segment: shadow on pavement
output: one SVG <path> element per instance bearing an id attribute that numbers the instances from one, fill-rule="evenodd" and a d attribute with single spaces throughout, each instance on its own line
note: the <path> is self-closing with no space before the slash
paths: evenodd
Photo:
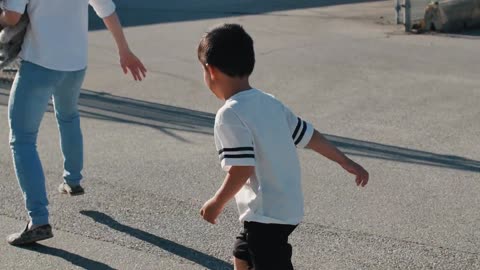
<path id="1" fill-rule="evenodd" d="M 189 142 L 185 139 L 174 132 L 180 131 L 212 135 L 215 117 L 213 114 L 172 106 L 117 96 L 105 93 L 86 90 L 82 90 L 79 103 L 81 115 L 84 117 L 140 125 L 156 129 L 183 142 Z"/>
<path id="2" fill-rule="evenodd" d="M 451 155 L 445 155 L 394 146 L 359 140 L 332 135 L 324 135 L 345 153 L 351 155 L 399 162 L 438 167 L 475 172 L 480 172 L 480 161 L 473 160 L 462 157 Z"/>
<path id="3" fill-rule="evenodd" d="M 89 259 L 76 254 L 74 254 L 64 250 L 52 247 L 51 247 L 36 243 L 32 245 L 28 246 L 21 247 L 21 248 L 32 251 L 61 258 L 71 263 L 76 266 L 80 267 L 84 269 L 107 270 L 115 269 L 105 264 Z"/>
<path id="4" fill-rule="evenodd" d="M 127 27 L 165 23 L 220 18 L 226 18 L 234 16 L 251 15 L 261 14 L 270 12 L 309 8 L 339 5 L 381 1 L 383 0 L 280 0 L 221 0 L 223 1 L 213 0 L 196 1 L 190 0 L 167 1 L 149 0 L 116 0 L 117 12 L 121 19 L 123 25 Z M 90 30 L 95 30 L 106 29 L 102 21 L 90 9 Z"/>
<path id="5" fill-rule="evenodd" d="M 101 92 L 97 92 L 88 90 L 82 90 L 79 101 L 79 109 L 82 117 L 138 125 L 153 128 L 162 132 L 183 142 L 189 142 L 177 133 L 176 131 L 190 132 L 209 135 L 213 135 L 214 116 L 213 114 L 172 106 L 123 97 L 113 95 Z M 10 86 L 6 84 L 0 88 L 0 106 L 7 106 Z M 50 104 L 49 111 L 53 112 L 53 108 Z"/>
<path id="6" fill-rule="evenodd" d="M 153 128 L 184 142 L 189 142 L 174 131 L 193 132 L 212 136 L 215 116 L 214 114 L 156 103 L 122 97 L 104 93 L 86 90 L 82 90 L 79 103 L 82 117 L 139 125 Z M 414 164 L 423 165 L 474 172 L 480 172 L 480 161 L 473 160 L 462 157 L 450 155 L 445 155 L 389 145 L 331 135 L 324 135 L 334 144 L 347 154 L 357 156 Z M 8 90 L 0 89 L 0 105 L 8 105 Z"/>
<path id="7" fill-rule="evenodd" d="M 453 33 L 435 32 L 429 32 L 426 34 L 428 34 L 441 37 L 448 38 L 469 39 L 476 40 L 480 39 L 480 29 L 468 29 L 470 30 L 465 30 L 457 33 Z"/>
<path id="8" fill-rule="evenodd" d="M 450 34 L 450 36 L 464 38 L 476 39 L 480 39 L 480 29 L 476 29 L 474 30 L 466 30 L 458 34 Z"/>
<path id="9" fill-rule="evenodd" d="M 105 225 L 117 231 L 125 233 L 140 240 L 151 244 L 171 253 L 188 260 L 208 269 L 213 269 L 217 270 L 226 269 L 233 269 L 233 265 L 229 263 L 204 253 L 152 234 L 120 223 L 115 220 L 111 217 L 103 213 L 96 211 L 80 211 L 80 213 L 91 218 L 97 222 Z"/>

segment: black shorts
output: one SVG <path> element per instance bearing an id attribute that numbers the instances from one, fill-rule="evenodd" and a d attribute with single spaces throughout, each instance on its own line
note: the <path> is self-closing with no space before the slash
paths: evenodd
<path id="1" fill-rule="evenodd" d="M 266 224 L 254 222 L 244 222 L 244 229 L 237 238 L 234 246 L 233 255 L 237 258 L 248 262 L 249 266 L 254 268 L 256 270 L 269 270 L 273 269 L 278 270 L 292 270 L 293 266 L 291 262 L 292 252 L 292 247 L 288 242 L 288 238 L 298 225 L 270 224 Z"/>

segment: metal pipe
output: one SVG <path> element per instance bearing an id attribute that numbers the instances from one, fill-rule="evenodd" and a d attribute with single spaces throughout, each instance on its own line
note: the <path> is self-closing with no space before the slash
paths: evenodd
<path id="1" fill-rule="evenodd" d="M 412 28 L 411 15 L 411 0 L 404 0 L 404 16 L 405 30 L 406 32 L 410 32 Z"/>

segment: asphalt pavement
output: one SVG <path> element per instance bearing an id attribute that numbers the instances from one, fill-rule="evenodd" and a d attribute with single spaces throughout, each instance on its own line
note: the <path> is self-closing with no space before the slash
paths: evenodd
<path id="1" fill-rule="evenodd" d="M 71 198 L 56 193 L 56 187 L 62 180 L 62 157 L 59 149 L 57 128 L 51 109 L 45 116 L 37 143 L 46 175 L 54 238 L 28 248 L 15 248 L 0 242 L 0 269 L 231 269 L 231 248 L 236 235 L 241 229 L 234 204 L 229 204 L 216 226 L 204 222 L 198 214 L 203 202 L 212 196 L 223 180 L 213 141 L 213 116 L 222 103 L 204 86 L 201 68 L 196 57 L 196 48 L 201 35 L 216 23 L 233 22 L 242 24 L 255 40 L 257 63 L 251 81 L 253 86 L 273 94 L 326 135 L 346 153 L 370 171 L 371 179 L 367 189 L 356 188 L 353 177 L 337 165 L 307 150 L 300 150 L 306 211 L 305 220 L 291 236 L 295 269 L 480 269 L 480 88 L 479 33 L 474 32 L 457 35 L 407 35 L 394 22 L 393 2 L 389 1 L 332 0 L 328 1 L 190 1 L 118 0 L 117 4 L 133 51 L 144 61 L 149 71 L 145 81 L 135 82 L 121 72 L 115 47 L 110 35 L 95 19 L 91 19 L 89 66 L 80 101 L 85 147 L 85 195 Z M 7 84 L 0 91 L 0 160 L 0 234 L 5 235 L 23 229 L 27 220 L 20 191 L 15 178 L 8 143 L 7 103 L 9 92 Z"/>

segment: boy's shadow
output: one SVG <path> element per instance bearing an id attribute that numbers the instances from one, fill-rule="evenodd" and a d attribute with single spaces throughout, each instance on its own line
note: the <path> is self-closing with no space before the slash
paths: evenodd
<path id="1" fill-rule="evenodd" d="M 31 245 L 19 247 L 28 250 L 33 251 L 47 255 L 55 256 L 63 259 L 81 268 L 86 269 L 110 270 L 114 269 L 106 264 L 89 259 L 76 254 L 74 254 L 64 250 L 52 247 L 51 247 L 36 243 Z"/>
<path id="2" fill-rule="evenodd" d="M 80 213 L 91 218 L 97 222 L 105 225 L 113 229 L 130 235 L 142 241 L 144 241 L 183 258 L 209 269 L 221 270 L 226 269 L 233 269 L 233 266 L 229 263 L 204 253 L 152 234 L 120 223 L 115 220 L 111 217 L 103 213 L 96 211 L 80 211 Z"/>

